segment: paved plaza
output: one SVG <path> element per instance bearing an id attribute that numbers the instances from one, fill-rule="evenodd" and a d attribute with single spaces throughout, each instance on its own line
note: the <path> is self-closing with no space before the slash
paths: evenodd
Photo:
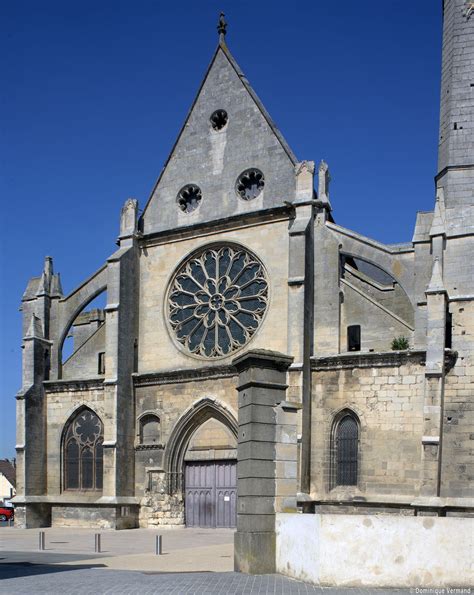
<path id="1" fill-rule="evenodd" d="M 38 530 L 21 530 L 0 526 L 0 593 L 9 595 L 70 594 L 92 595 L 149 594 L 272 594 L 333 593 L 368 594 L 370 590 L 354 589 L 323 589 L 278 575 L 252 576 L 233 572 L 233 531 L 225 529 L 173 529 L 156 531 L 148 529 L 140 529 L 125 531 L 101 531 L 101 553 L 94 553 L 94 529 L 45 529 L 45 551 L 38 551 Z M 161 556 L 155 555 L 155 540 L 157 535 L 162 535 L 163 552 Z M 378 594 L 394 591 L 372 590 Z"/>

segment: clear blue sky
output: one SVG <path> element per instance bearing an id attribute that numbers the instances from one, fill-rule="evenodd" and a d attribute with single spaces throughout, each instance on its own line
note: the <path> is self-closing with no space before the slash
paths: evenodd
<path id="1" fill-rule="evenodd" d="M 178 2 L 115 0 L 68 2 L 52 0 L 2 2 L 0 39 L 2 60 L 0 171 L 0 195 L 2 200 L 0 338 L 1 385 L 0 457 L 14 456 L 15 432 L 15 394 L 20 387 L 21 343 L 19 303 L 29 277 L 40 274 L 44 256 L 53 255 L 55 270 L 61 272 L 64 289 L 67 293 L 102 264 L 115 248 L 120 208 L 127 197 L 135 197 L 143 207 L 180 128 L 217 43 L 216 23 L 219 11 L 224 9 L 229 25 L 227 39 L 231 51 L 299 159 L 326 160 L 332 172 L 331 199 L 337 223 L 387 243 L 411 240 L 416 211 L 433 209 L 438 127 L 441 43 L 441 0 L 373 0 L 337 2 L 318 0 L 295 3 L 272 0 L 182 0 Z"/>

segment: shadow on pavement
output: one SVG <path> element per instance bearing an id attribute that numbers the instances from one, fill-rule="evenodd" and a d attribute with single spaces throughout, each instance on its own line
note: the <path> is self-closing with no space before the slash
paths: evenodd
<path id="1" fill-rule="evenodd" d="M 27 562 L 12 562 L 10 563 L 4 563 L 0 564 L 0 580 L 16 578 L 27 576 L 41 575 L 46 574 L 64 572 L 75 570 L 80 570 L 96 568 L 103 568 L 106 566 L 102 564 L 67 565 L 49 564 L 38 564 Z"/>

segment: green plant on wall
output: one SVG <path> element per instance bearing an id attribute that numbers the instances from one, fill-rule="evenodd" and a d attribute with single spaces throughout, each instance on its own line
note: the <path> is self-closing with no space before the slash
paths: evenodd
<path id="1" fill-rule="evenodd" d="M 403 336 L 399 336 L 401 337 L 395 337 L 392 341 L 392 342 L 391 346 L 392 350 L 408 350 L 410 346 L 408 338 Z"/>

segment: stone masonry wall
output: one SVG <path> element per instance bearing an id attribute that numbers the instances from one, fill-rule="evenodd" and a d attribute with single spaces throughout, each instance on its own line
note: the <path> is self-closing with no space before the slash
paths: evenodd
<path id="1" fill-rule="evenodd" d="M 377 367 L 354 367 L 350 369 L 317 370 L 313 372 L 312 428 L 311 494 L 314 499 L 337 499 L 341 497 L 388 495 L 413 495 L 417 492 L 420 474 L 421 441 L 423 418 L 424 367 L 420 363 L 409 361 L 401 366 Z M 334 416 L 345 407 L 351 409 L 358 415 L 360 423 L 358 485 L 329 489 L 330 467 L 330 437 Z"/>
<path id="2" fill-rule="evenodd" d="M 453 318 L 453 348 L 458 354 L 455 366 L 446 376 L 445 384 L 443 431 L 441 496 L 452 497 L 474 497 L 474 458 L 473 454 L 474 444 L 474 301 L 451 302 L 450 308 Z"/>
<path id="3" fill-rule="evenodd" d="M 140 253 L 140 305 L 138 373 L 203 367 L 203 361 L 187 354 L 173 341 L 166 322 L 167 314 L 165 304 L 167 288 L 173 274 L 180 262 L 196 249 L 212 242 L 237 242 L 256 254 L 267 270 L 269 285 L 269 301 L 266 314 L 261 326 L 246 348 L 266 348 L 286 352 L 287 339 L 288 300 L 287 295 L 288 255 L 288 223 L 287 220 L 215 234 L 211 237 L 195 237 L 161 245 L 150 246 Z M 218 362 L 228 364 L 237 353 L 234 352 Z"/>
<path id="4" fill-rule="evenodd" d="M 99 376 L 98 359 L 99 352 L 105 352 L 105 344 L 106 328 L 104 323 L 102 326 L 95 330 L 94 334 L 91 334 L 85 342 L 81 345 L 79 349 L 70 356 L 63 365 L 63 379 L 87 379 Z"/>
<path id="5" fill-rule="evenodd" d="M 344 352 L 348 350 L 347 327 L 351 325 L 361 325 L 361 351 L 385 351 L 391 349 L 392 340 L 396 337 L 402 336 L 407 337 L 411 345 L 413 344 L 412 336 L 413 331 L 396 319 L 370 302 L 350 287 L 346 285 L 343 286 L 344 294 L 344 300 L 341 306 L 341 325 L 340 329 L 341 335 L 340 339 L 341 351 Z"/>
<path id="6" fill-rule="evenodd" d="M 59 527 L 71 527 L 82 528 L 84 527 L 102 529 L 110 529 L 115 528 L 116 520 L 116 508 L 73 506 L 52 506 L 51 525 Z"/>
<path id="7" fill-rule="evenodd" d="M 182 496 L 175 495 L 171 496 L 165 493 L 149 493 L 141 499 L 139 522 L 139 527 L 177 526 L 184 525 L 185 521 L 184 506 L 184 501 Z"/>
<path id="8" fill-rule="evenodd" d="M 412 325 L 414 321 L 414 314 L 413 307 L 406 293 L 398 283 L 393 283 L 393 288 L 386 290 L 381 290 L 375 284 L 370 282 L 370 278 L 360 273 L 355 274 L 349 269 L 344 270 L 344 278 L 359 289 L 364 293 Z"/>
<path id="9" fill-rule="evenodd" d="M 147 233 L 180 227 L 262 209 L 282 204 L 284 200 L 293 200 L 295 190 L 294 165 L 256 103 L 250 95 L 221 48 L 203 85 L 172 155 L 167 163 L 144 214 L 144 232 Z M 249 167 L 258 167 L 265 175 L 265 186 L 261 195 L 252 201 L 246 201 L 237 196 L 235 185 L 237 177 Z M 201 205 L 190 214 L 181 212 L 176 203 L 177 194 L 184 184 L 194 183 L 203 191 Z M 209 117 L 216 109 L 225 109 L 229 115 L 228 123 L 221 131 L 215 131 L 210 125 Z"/>
<path id="10" fill-rule="evenodd" d="M 47 410 L 47 491 L 48 495 L 57 495 L 61 493 L 62 480 L 61 475 L 61 441 L 64 427 L 71 415 L 83 405 L 93 410 L 101 419 L 104 425 L 104 436 L 111 432 L 110 423 L 110 414 L 105 410 L 104 391 L 98 380 L 94 388 L 89 384 L 84 383 L 64 384 L 63 390 L 60 383 L 50 384 L 46 390 Z"/>
<path id="11" fill-rule="evenodd" d="M 174 426 L 186 410 L 199 400 L 205 398 L 215 399 L 227 407 L 237 420 L 237 396 L 235 376 L 227 377 L 180 381 L 170 384 L 153 384 L 146 386 L 137 386 L 135 390 L 136 398 L 136 414 L 137 418 L 144 412 L 154 412 L 160 417 L 162 442 L 165 448 L 170 438 Z M 164 474 L 163 463 L 164 451 L 146 450 L 137 450 L 135 461 L 135 483 L 136 496 L 141 498 L 140 526 L 165 525 L 179 525 L 184 523 L 184 501 L 181 495 L 167 495 L 167 479 Z"/>

